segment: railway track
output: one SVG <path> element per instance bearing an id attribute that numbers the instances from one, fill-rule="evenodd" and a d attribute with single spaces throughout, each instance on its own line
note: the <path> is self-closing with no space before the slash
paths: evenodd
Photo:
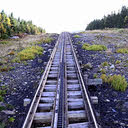
<path id="1" fill-rule="evenodd" d="M 42 77 L 38 88 L 32 102 L 28 113 L 22 128 L 99 128 L 93 108 L 91 102 L 90 97 L 86 88 L 84 84 L 80 69 L 75 53 L 73 49 L 72 42 L 70 37 L 70 33 L 64 32 L 60 34 L 60 35 L 53 51 L 50 58 Z"/>

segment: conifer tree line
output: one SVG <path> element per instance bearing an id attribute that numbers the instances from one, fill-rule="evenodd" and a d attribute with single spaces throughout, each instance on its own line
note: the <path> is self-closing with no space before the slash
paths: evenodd
<path id="1" fill-rule="evenodd" d="M 28 21 L 22 20 L 19 18 L 17 19 L 16 17 L 15 19 L 12 12 L 8 17 L 7 15 L 4 11 L 3 9 L 0 13 L 0 38 L 3 39 L 9 38 L 11 36 L 25 33 L 30 34 L 39 34 L 45 32 L 45 30 L 40 27 L 38 27 L 31 22 L 33 21 Z"/>
<path id="2" fill-rule="evenodd" d="M 113 28 L 127 28 L 128 26 L 128 8 L 125 6 L 123 6 L 121 10 L 122 11 L 120 11 L 117 13 L 115 13 L 115 12 L 103 17 L 102 19 L 98 19 L 94 20 L 87 25 L 86 30 L 93 30 L 98 29 Z"/>

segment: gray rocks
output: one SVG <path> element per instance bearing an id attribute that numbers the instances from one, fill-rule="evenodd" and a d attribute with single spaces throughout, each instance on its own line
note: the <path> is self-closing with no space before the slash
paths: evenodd
<path id="1" fill-rule="evenodd" d="M 128 109 L 128 102 L 125 102 L 123 105 L 124 108 Z"/>
<path id="2" fill-rule="evenodd" d="M 83 69 L 87 70 L 88 69 L 92 69 L 93 67 L 91 63 L 89 61 L 87 64 L 83 64 L 82 67 Z"/>
<path id="3" fill-rule="evenodd" d="M 12 111 L 8 110 L 3 110 L 1 111 L 8 115 L 14 115 L 15 114 L 15 110 Z"/>

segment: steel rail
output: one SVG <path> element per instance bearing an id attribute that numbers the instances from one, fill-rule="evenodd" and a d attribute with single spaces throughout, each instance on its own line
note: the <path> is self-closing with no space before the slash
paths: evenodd
<path id="1" fill-rule="evenodd" d="M 91 112 L 94 124 L 95 128 L 99 128 L 98 125 L 97 120 L 96 120 L 94 112 L 92 108 L 91 101 L 90 100 L 86 89 L 85 86 L 81 73 L 79 64 L 74 50 L 73 47 L 71 39 L 69 35 L 68 34 L 70 41 L 73 53 L 76 63 L 79 74 L 80 78 L 82 84 L 81 84 L 83 88 L 83 90 L 85 94 L 89 108 Z"/>
<path id="2" fill-rule="evenodd" d="M 57 41 L 57 43 L 56 43 L 50 58 L 48 62 L 44 72 L 39 83 L 39 85 L 36 92 L 30 107 L 28 113 L 24 122 L 22 128 L 31 128 L 32 123 L 33 121 L 34 115 L 37 109 L 41 96 L 41 94 L 44 88 L 44 86 L 46 82 L 46 80 L 48 76 L 48 74 L 50 70 L 52 63 L 54 57 L 59 43 L 59 41 Z M 57 39 L 59 40 L 59 38 Z"/>

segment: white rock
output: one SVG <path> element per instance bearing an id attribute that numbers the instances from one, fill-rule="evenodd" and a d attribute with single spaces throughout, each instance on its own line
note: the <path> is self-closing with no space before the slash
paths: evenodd
<path id="1" fill-rule="evenodd" d="M 14 115 L 15 114 L 15 110 L 12 111 L 8 110 L 3 110 L 1 111 L 8 115 Z"/>
<path id="2" fill-rule="evenodd" d="M 114 69 L 116 67 L 112 64 L 110 67 L 110 69 Z"/>
<path id="3" fill-rule="evenodd" d="M 24 100 L 24 106 L 28 106 L 26 105 L 30 104 L 31 100 L 32 99 L 26 98 Z"/>

